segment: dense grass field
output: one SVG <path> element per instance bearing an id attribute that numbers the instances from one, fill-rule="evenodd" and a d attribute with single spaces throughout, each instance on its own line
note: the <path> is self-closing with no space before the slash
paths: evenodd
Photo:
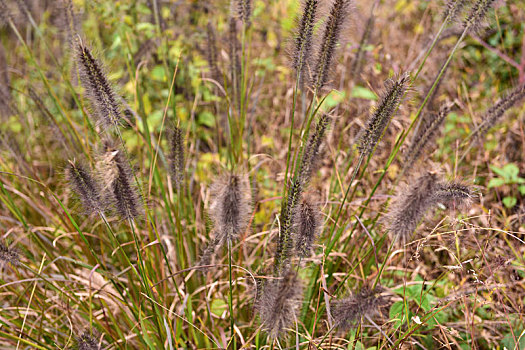
<path id="1" fill-rule="evenodd" d="M 96 0 L 0 0 L 0 349 L 525 349 L 525 3 L 521 0 L 373 0 Z"/>

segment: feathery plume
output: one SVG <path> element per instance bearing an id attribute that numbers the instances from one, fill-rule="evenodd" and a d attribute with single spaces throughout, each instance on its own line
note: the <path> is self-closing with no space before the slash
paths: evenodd
<path id="1" fill-rule="evenodd" d="M 217 233 L 217 237 L 220 243 L 233 240 L 246 229 L 249 222 L 251 211 L 251 192 L 249 180 L 246 175 L 229 174 L 227 177 L 216 182 L 212 187 L 212 194 L 213 198 L 210 207 L 210 216 L 215 226 Z"/>
<path id="2" fill-rule="evenodd" d="M 286 328 L 293 324 L 299 307 L 299 302 L 302 292 L 301 283 L 295 271 L 290 269 L 285 272 L 281 278 L 269 280 L 263 285 L 260 298 L 256 306 L 264 330 L 273 338 L 277 338 L 285 332 Z"/>
<path id="3" fill-rule="evenodd" d="M 299 21 L 297 30 L 295 36 L 294 45 L 292 55 L 292 65 L 299 79 L 299 85 L 303 86 L 304 76 L 307 72 L 306 65 L 307 60 L 311 55 L 313 41 L 312 40 L 313 33 L 317 18 L 317 11 L 319 3 L 319 0 L 304 0 L 302 15 Z"/>
<path id="4" fill-rule="evenodd" d="M 78 161 L 68 161 L 66 168 L 66 176 L 72 189 L 78 196 L 87 214 L 102 213 L 106 208 L 106 206 L 102 196 L 100 186 L 94 177 L 93 177 L 88 169 Z"/>
<path id="5" fill-rule="evenodd" d="M 525 83 L 511 92 L 505 97 L 498 101 L 494 106 L 487 110 L 483 118 L 482 122 L 479 126 L 473 133 L 473 137 L 479 140 L 487 133 L 489 129 L 493 127 L 504 115 L 507 111 L 525 98 Z"/>
<path id="6" fill-rule="evenodd" d="M 443 123 L 450 110 L 450 105 L 444 105 L 437 114 L 435 113 L 431 113 L 423 119 L 422 123 L 416 133 L 411 144 L 406 153 L 404 169 L 410 169 L 420 157 L 425 149 L 431 145 L 435 140 L 438 134 L 439 129 Z"/>
<path id="7" fill-rule="evenodd" d="M 97 123 L 100 124 L 105 128 L 114 127 L 119 127 L 121 120 L 121 105 L 113 88 L 105 74 L 101 64 L 92 54 L 89 48 L 79 39 L 77 43 L 77 62 L 80 74 L 80 80 L 85 89 L 95 111 Z"/>
<path id="8" fill-rule="evenodd" d="M 11 111 L 10 102 L 11 104 L 10 82 L 8 70 L 7 58 L 5 53 L 5 49 L 2 43 L 0 41 L 0 116 L 7 117 Z"/>
<path id="9" fill-rule="evenodd" d="M 439 186 L 437 175 L 435 173 L 425 172 L 416 179 L 413 182 L 407 189 L 401 192 L 393 203 L 390 212 L 387 217 L 388 225 L 388 229 L 391 235 L 396 239 L 400 239 L 403 244 L 408 240 L 410 236 L 415 230 L 429 208 L 432 206 L 433 198 L 432 198 Z"/>
<path id="10" fill-rule="evenodd" d="M 85 331 L 78 337 L 77 342 L 78 346 L 78 350 L 98 350 L 101 348 L 100 347 L 96 339 L 91 335 L 90 335 L 89 331 Z"/>
<path id="11" fill-rule="evenodd" d="M 359 292 L 345 298 L 336 301 L 333 306 L 332 316 L 334 317 L 335 325 L 341 330 L 347 331 L 363 322 L 364 319 L 370 319 L 381 313 L 383 308 L 388 304 L 388 299 L 381 294 L 384 290 L 380 286 L 373 289 L 363 287 Z"/>
<path id="12" fill-rule="evenodd" d="M 12 248 L 10 248 L 6 245 L 4 243 L 0 242 L 0 264 L 6 264 L 8 263 L 12 265 L 17 265 L 19 262 L 19 254 L 17 250 Z"/>
<path id="13" fill-rule="evenodd" d="M 470 12 L 466 18 L 464 22 L 464 30 L 470 30 L 477 31 L 481 26 L 481 24 L 485 18 L 487 13 L 492 6 L 495 0 L 477 0 L 472 7 Z"/>
<path id="14" fill-rule="evenodd" d="M 442 18 L 448 22 L 446 23 L 450 23 L 456 20 L 459 15 L 463 9 L 467 4 L 467 0 L 448 0 L 446 3 L 445 8 L 443 12 Z"/>
<path id="15" fill-rule="evenodd" d="M 179 193 L 184 181 L 185 165 L 185 147 L 184 132 L 182 128 L 175 126 L 169 131 L 169 139 L 170 151 L 169 155 L 170 169 L 171 175 L 176 187 L 177 191 Z"/>
<path id="16" fill-rule="evenodd" d="M 452 182 L 453 183 L 444 184 L 440 185 L 432 196 L 432 200 L 437 203 L 441 203 L 444 204 L 448 207 L 465 208 L 469 207 L 472 203 L 474 195 L 472 189 L 469 187 L 460 183 Z"/>
<path id="17" fill-rule="evenodd" d="M 318 93 L 327 82 L 329 73 L 338 41 L 344 25 L 349 13 L 351 0 L 335 0 L 330 11 L 327 21 L 325 25 L 321 41 L 321 45 L 317 54 L 313 73 L 312 86 L 315 91 Z"/>
<path id="18" fill-rule="evenodd" d="M 295 214 L 296 218 L 294 219 L 295 225 L 294 231 L 295 241 L 295 249 L 296 255 L 302 258 L 306 258 L 311 254 L 312 246 L 322 229 L 322 224 L 318 207 L 308 200 L 303 200 L 301 204 L 298 207 Z"/>
<path id="19" fill-rule="evenodd" d="M 219 83 L 223 82 L 222 81 L 222 75 L 218 67 L 217 41 L 215 31 L 211 22 L 208 22 L 206 29 L 207 37 L 207 43 L 206 48 L 207 58 L 211 74 L 211 77 Z"/>
<path id="20" fill-rule="evenodd" d="M 385 83 L 385 91 L 381 98 L 379 103 L 369 120 L 366 127 L 359 138 L 358 143 L 358 148 L 362 155 L 364 157 L 368 156 L 376 146 L 383 134 L 408 88 L 409 79 L 409 75 L 406 73 L 400 76 L 397 80 L 388 79 Z"/>
<path id="21" fill-rule="evenodd" d="M 123 151 L 114 145 L 109 140 L 105 140 L 103 146 L 103 153 L 97 163 L 97 170 L 103 186 L 103 192 L 107 194 L 106 198 L 114 205 L 117 212 L 123 219 L 131 220 L 140 216 L 141 204 L 140 197 L 133 183 L 133 174 Z"/>

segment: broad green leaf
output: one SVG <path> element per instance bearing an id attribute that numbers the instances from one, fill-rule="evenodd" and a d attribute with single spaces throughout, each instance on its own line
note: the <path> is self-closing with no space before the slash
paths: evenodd
<path id="1" fill-rule="evenodd" d="M 358 85 L 353 88 L 351 93 L 351 97 L 358 98 L 366 99 L 376 101 L 378 98 L 376 94 L 374 92 L 367 88 Z"/>
<path id="2" fill-rule="evenodd" d="M 503 199 L 502 201 L 505 206 L 510 209 L 511 208 L 515 206 L 517 202 L 517 198 L 508 196 L 504 198 Z"/>
<path id="3" fill-rule="evenodd" d="M 489 181 L 488 185 L 488 189 L 489 188 L 499 187 L 505 185 L 506 183 L 505 179 L 501 178 L 493 178 Z"/>

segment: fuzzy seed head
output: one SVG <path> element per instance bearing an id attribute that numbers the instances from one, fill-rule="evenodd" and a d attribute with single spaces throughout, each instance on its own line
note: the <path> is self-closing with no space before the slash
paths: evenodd
<path id="1" fill-rule="evenodd" d="M 77 342 L 78 346 L 78 350 L 98 350 L 101 348 L 100 347 L 96 339 L 87 331 L 85 331 L 78 337 Z"/>
<path id="2" fill-rule="evenodd" d="M 70 186 L 79 198 L 87 214 L 102 213 L 106 207 L 100 186 L 96 179 L 92 175 L 90 170 L 79 162 L 75 161 L 69 161 L 66 167 L 66 176 Z"/>
<path id="3" fill-rule="evenodd" d="M 363 156 L 367 156 L 371 153 L 378 143 L 395 112 L 401 102 L 404 95 L 407 90 L 410 79 L 408 74 L 405 73 L 395 80 L 388 79 L 385 83 L 385 91 L 378 105 L 369 120 L 365 129 L 362 133 L 358 141 L 358 148 Z"/>
<path id="4" fill-rule="evenodd" d="M 1 242 L 0 243 L 0 265 L 6 264 L 17 265 L 19 262 L 19 254 L 17 250 L 13 248 L 10 248 L 6 245 Z"/>
<path id="5" fill-rule="evenodd" d="M 319 50 L 316 57 L 315 66 L 312 79 L 312 88 L 317 92 L 321 90 L 325 85 L 327 83 L 337 44 L 346 21 L 349 16 L 352 0 L 334 0 L 331 10 L 325 25 Z"/>
<path id="6" fill-rule="evenodd" d="M 277 338 L 281 336 L 285 333 L 286 329 L 292 326 L 297 318 L 297 314 L 300 304 L 300 300 L 302 293 L 302 288 L 301 283 L 295 271 L 291 270 L 286 270 L 281 278 L 266 281 L 262 287 L 261 294 L 256 306 L 264 330 L 273 338 Z"/>
<path id="7" fill-rule="evenodd" d="M 471 30 L 475 31 L 479 29 L 486 17 L 487 13 L 494 4 L 495 0 L 477 0 L 472 7 L 470 12 L 466 18 L 464 22 L 464 30 Z"/>
<path id="8" fill-rule="evenodd" d="M 185 166 L 185 148 L 184 131 L 181 127 L 174 126 L 169 133 L 169 137 L 170 151 L 169 156 L 171 177 L 175 184 L 176 189 L 180 194 L 180 190 L 184 182 Z"/>
<path id="9" fill-rule="evenodd" d="M 301 204 L 297 208 L 295 215 L 296 215 L 294 222 L 295 226 L 294 230 L 295 242 L 295 251 L 297 256 L 300 257 L 305 258 L 310 256 L 312 249 L 312 245 L 322 229 L 322 224 L 318 207 L 308 200 L 303 200 Z"/>
<path id="10" fill-rule="evenodd" d="M 117 96 L 103 69 L 102 65 L 92 54 L 89 48 L 80 40 L 77 40 L 76 49 L 77 63 L 80 75 L 80 81 L 86 90 L 87 94 L 95 113 L 96 118 L 96 122 L 106 128 L 117 127 L 120 125 L 122 117 L 122 108 Z"/>
<path id="11" fill-rule="evenodd" d="M 302 86 L 307 70 L 307 61 L 311 54 L 313 42 L 312 39 L 315 25 L 317 21 L 319 0 L 304 0 L 303 5 L 302 17 L 299 19 L 298 26 L 295 36 L 292 54 L 292 65 L 299 79 L 299 84 Z"/>
<path id="12" fill-rule="evenodd" d="M 11 22 L 13 22 L 13 16 L 11 10 L 8 6 L 5 0 L 0 0 L 0 27 L 7 25 Z"/>
<path id="13" fill-rule="evenodd" d="M 399 239 L 403 244 L 407 241 L 415 230 L 427 211 L 432 205 L 434 201 L 433 197 L 436 191 L 439 187 L 438 178 L 435 173 L 425 172 L 413 181 L 411 185 L 405 190 L 401 191 L 393 203 L 387 218 L 389 232 L 394 239 Z"/>
<path id="14" fill-rule="evenodd" d="M 229 174 L 224 178 L 216 182 L 212 187 L 212 201 L 210 207 L 210 216 L 215 226 L 215 229 L 221 242 L 231 241 L 235 239 L 246 230 L 249 222 L 251 211 L 251 193 L 249 180 L 246 175 Z"/>
<path id="15" fill-rule="evenodd" d="M 380 286 L 373 289 L 364 287 L 357 293 L 345 298 L 336 301 L 333 306 L 332 316 L 334 317 L 335 323 L 340 330 L 347 331 L 355 327 L 359 324 L 363 322 L 365 318 L 371 318 L 377 316 L 388 303 L 387 298 L 381 294 L 383 290 Z"/>

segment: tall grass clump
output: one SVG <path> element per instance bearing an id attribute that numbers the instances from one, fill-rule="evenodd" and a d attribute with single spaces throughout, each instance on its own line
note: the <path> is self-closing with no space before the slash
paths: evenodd
<path id="1" fill-rule="evenodd" d="M 0 1 L 0 293 L 2 301 L 0 348 L 19 349 L 385 349 L 412 348 L 517 349 L 525 323 L 519 316 L 523 306 L 523 178 L 523 109 L 525 72 L 521 61 L 523 6 L 486 0 L 389 2 L 356 0 L 230 1 L 219 2 L 150 0 L 138 3 L 102 1 Z M 509 91 L 493 102 L 500 91 Z"/>

